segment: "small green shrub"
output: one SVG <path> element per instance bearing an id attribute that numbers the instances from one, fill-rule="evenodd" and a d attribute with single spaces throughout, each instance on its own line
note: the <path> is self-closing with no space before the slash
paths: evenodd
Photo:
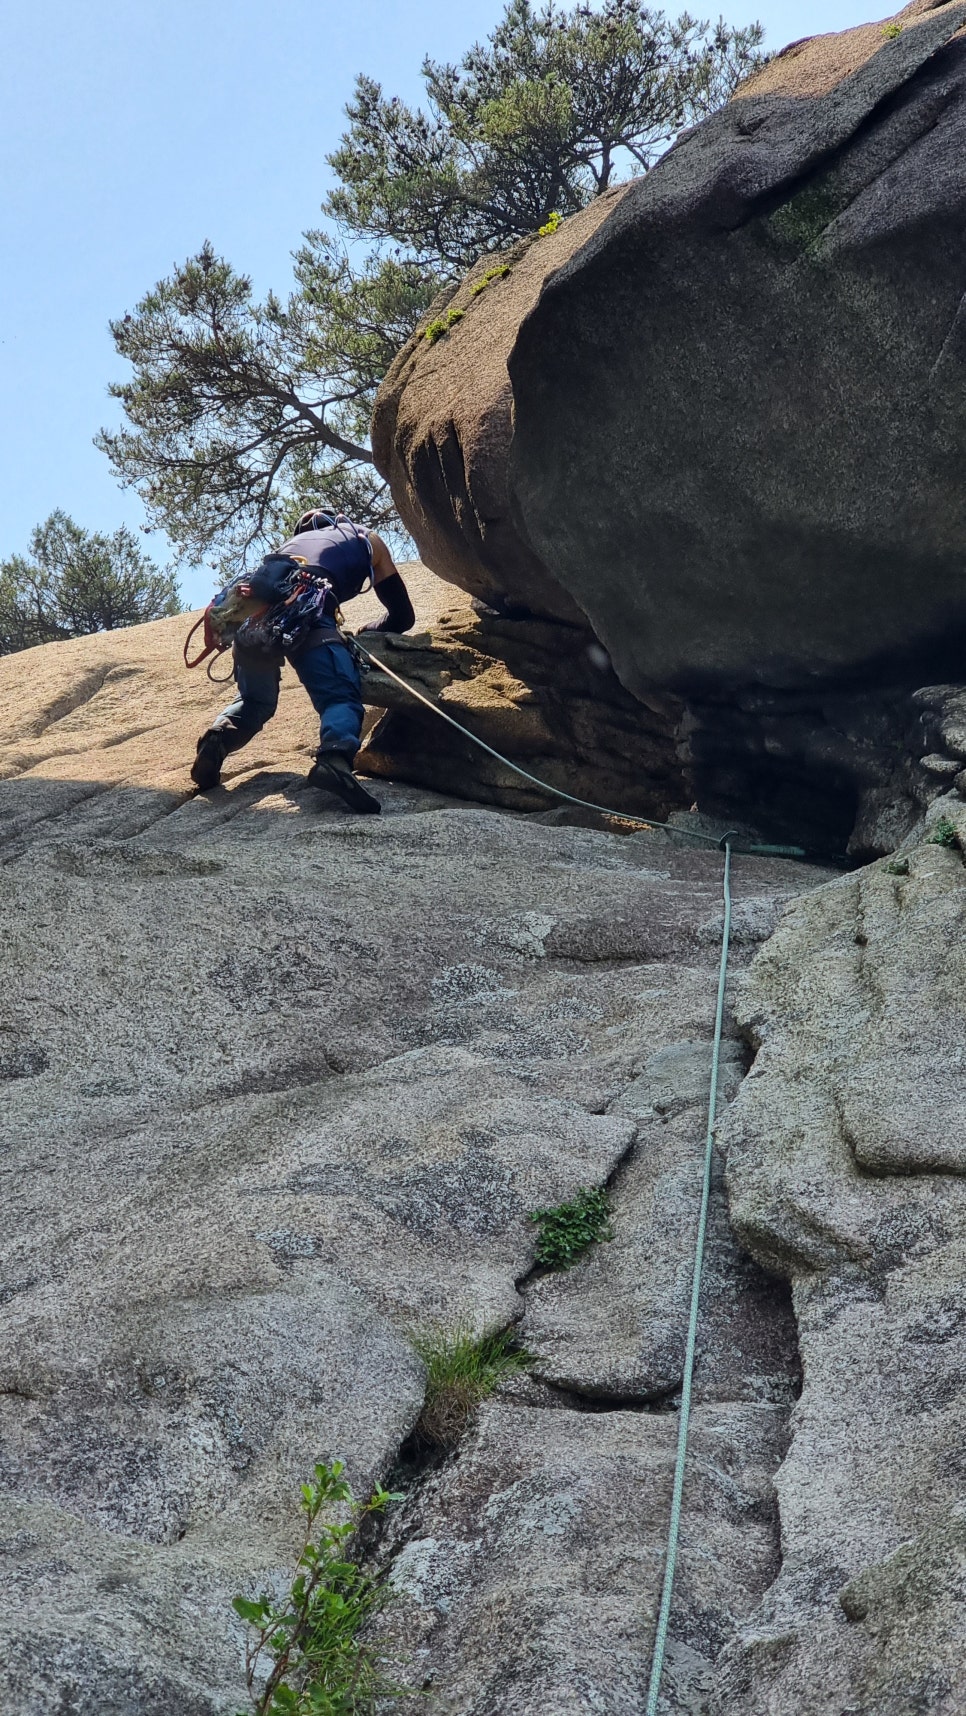
<path id="1" fill-rule="evenodd" d="M 463 309 L 449 309 L 444 317 L 435 319 L 428 324 L 425 330 L 425 338 L 429 344 L 433 344 L 445 334 L 464 317 L 465 313 Z"/>
<path id="2" fill-rule="evenodd" d="M 427 1374 L 424 1405 L 414 1433 L 419 1441 L 438 1448 L 448 1448 L 456 1445 L 476 1407 L 494 1392 L 501 1380 L 525 1369 L 531 1361 L 525 1350 L 514 1346 L 512 1330 L 481 1337 L 476 1336 L 463 1324 L 448 1329 L 434 1328 L 414 1333 L 411 1337 L 413 1347 L 425 1365 Z"/>
<path id="3" fill-rule="evenodd" d="M 511 269 L 509 265 L 502 265 L 489 270 L 472 288 L 472 296 L 477 297 L 494 281 L 505 278 L 510 275 Z"/>
<path id="4" fill-rule="evenodd" d="M 246 1645 L 246 1678 L 252 1709 L 237 1716 L 366 1716 L 389 1698 L 408 1695 L 410 1689 L 393 1686 L 387 1679 L 378 1655 L 358 1637 L 366 1621 L 386 1603 L 387 1587 L 360 1568 L 348 1553 L 348 1541 L 363 1519 L 402 1497 L 377 1488 L 367 1503 L 356 1500 L 343 1476 L 344 1464 L 335 1460 L 331 1466 L 316 1464 L 312 1480 L 301 1486 L 301 1507 L 306 1519 L 304 1540 L 289 1593 L 280 1603 L 266 1594 L 254 1600 L 236 1596 L 231 1606 L 251 1630 Z M 319 1519 L 324 1509 L 341 1508 L 349 1515 L 343 1524 L 328 1524 Z M 267 1676 L 260 1691 L 255 1690 L 267 1666 Z"/>
<path id="5" fill-rule="evenodd" d="M 554 210 L 550 214 L 546 223 L 538 228 L 539 236 L 549 236 L 556 232 L 561 224 L 562 218 L 558 211 Z"/>
<path id="6" fill-rule="evenodd" d="M 611 1210 L 607 1190 L 598 1188 L 583 1191 L 572 1200 L 555 1208 L 531 1212 L 530 1219 L 541 1227 L 536 1256 L 538 1263 L 551 1270 L 565 1270 L 593 1244 L 613 1237 L 610 1221 Z"/>
<path id="7" fill-rule="evenodd" d="M 903 32 L 903 26 L 895 21 L 892 21 L 883 26 L 881 34 L 885 40 L 892 40 L 898 38 Z"/>
<path id="8" fill-rule="evenodd" d="M 886 863 L 885 868 L 887 873 L 896 876 L 908 876 L 910 868 L 908 858 L 896 858 Z"/>
<path id="9" fill-rule="evenodd" d="M 954 823 L 944 815 L 940 815 L 926 839 L 926 844 L 934 844 L 948 848 L 956 848 L 959 844 L 959 837 Z"/>

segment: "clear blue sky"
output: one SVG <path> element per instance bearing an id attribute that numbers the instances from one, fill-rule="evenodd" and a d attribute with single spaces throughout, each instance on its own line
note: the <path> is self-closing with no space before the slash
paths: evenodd
<path id="1" fill-rule="evenodd" d="M 418 99 L 422 55 L 451 60 L 488 31 L 503 10 L 502 0 L 476 0 L 462 8 L 447 0 L 273 0 L 22 0 L 6 12 L 0 68 L 0 230 L 4 260 L 0 288 L 0 558 L 25 548 L 31 527 L 60 506 L 91 530 L 143 522 L 137 497 L 119 490 L 91 437 L 115 415 L 105 386 L 123 373 L 106 326 L 207 238 L 262 290 L 288 288 L 291 252 L 304 229 L 316 223 L 328 178 L 325 158 L 342 130 L 342 108 L 359 70 L 375 75 L 391 92 Z M 708 11 L 738 24 L 760 18 L 770 47 L 879 16 L 874 0 L 721 0 Z M 210 589 L 211 574 L 200 570 L 184 579 L 185 597 L 198 602 Z M 162 562 L 168 558 L 165 539 L 154 537 L 150 551 Z M 684 2 L 663 8 L 676 16 Z"/>

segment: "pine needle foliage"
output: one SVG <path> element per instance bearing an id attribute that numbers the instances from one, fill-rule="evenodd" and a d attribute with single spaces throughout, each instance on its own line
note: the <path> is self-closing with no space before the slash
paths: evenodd
<path id="1" fill-rule="evenodd" d="M 400 246 L 406 253 L 458 276 L 485 253 L 502 250 L 556 218 L 572 214 L 618 180 L 647 171 L 683 126 L 697 122 L 726 101 L 738 81 L 761 63 L 762 26 L 710 25 L 684 13 L 675 20 L 637 0 L 603 0 L 597 7 L 511 0 L 487 40 L 474 44 L 456 65 L 423 60 L 426 107 L 412 107 L 362 75 L 346 111 L 350 125 L 329 161 L 339 182 L 325 204 L 327 214 L 359 236 Z"/>
<path id="2" fill-rule="evenodd" d="M 337 182 L 322 207 L 329 227 L 304 234 L 289 295 L 255 296 L 250 278 L 205 244 L 110 325 L 116 348 L 129 371 L 110 387 L 127 423 L 98 437 L 119 481 L 139 492 L 151 526 L 165 530 L 182 558 L 196 561 L 215 551 L 223 568 L 280 540 L 297 514 L 320 499 L 391 535 L 398 526 L 390 494 L 373 466 L 368 427 L 377 389 L 396 353 L 470 267 L 575 212 L 620 179 L 647 171 L 677 133 L 726 102 L 738 80 L 761 62 L 762 26 L 709 25 L 684 13 L 674 21 L 638 0 L 602 0 L 595 6 L 509 0 L 494 30 L 453 65 L 424 60 L 425 106 L 410 106 L 363 74 L 346 106 L 347 129 L 329 162 Z"/>
<path id="3" fill-rule="evenodd" d="M 426 1392 L 423 1408 L 415 1430 L 416 1439 L 431 1447 L 447 1449 L 456 1445 L 478 1405 L 494 1393 L 501 1381 L 526 1369 L 531 1361 L 528 1353 L 514 1344 L 512 1330 L 478 1337 L 466 1326 L 461 1324 L 447 1329 L 438 1327 L 414 1333 L 411 1338 L 414 1349 L 426 1367 Z"/>
<path id="4" fill-rule="evenodd" d="M 387 486 L 374 469 L 367 437 L 373 398 L 392 357 L 430 306 L 440 286 L 432 271 L 395 257 L 371 257 L 359 266 L 336 240 L 321 232 L 309 232 L 297 256 L 295 287 L 285 301 L 273 294 L 259 303 L 250 280 L 205 245 L 110 327 L 118 353 L 132 366 L 129 378 L 109 388 L 124 410 L 127 426 L 97 438 L 122 486 L 137 489 L 152 527 L 164 528 L 182 560 L 200 559 L 213 548 L 223 550 L 223 567 L 288 535 L 293 518 L 320 498 L 377 528 L 391 529 L 395 516 Z"/>
<path id="5" fill-rule="evenodd" d="M 181 612 L 181 604 L 172 572 L 159 569 L 143 552 L 134 533 L 124 525 L 110 535 L 86 531 L 60 509 L 32 532 L 28 554 L 16 554 L 0 563 L 0 656 L 46 643 L 139 624 Z"/>

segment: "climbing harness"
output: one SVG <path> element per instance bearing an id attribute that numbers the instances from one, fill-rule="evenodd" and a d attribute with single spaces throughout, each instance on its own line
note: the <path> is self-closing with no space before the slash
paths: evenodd
<path id="1" fill-rule="evenodd" d="M 724 854 L 723 887 L 723 925 L 712 1052 L 711 1079 L 700 1206 L 692 1278 L 689 1319 L 683 1368 L 677 1447 L 662 1591 L 654 1641 L 645 1716 L 656 1716 L 661 1683 L 677 1562 L 697 1340 L 698 1323 L 714 1153 L 714 1131 L 717 1108 L 720 1059 L 732 921 L 731 862 L 737 836 L 734 830 L 718 837 L 611 810 L 553 787 L 511 761 L 474 735 L 353 639 L 357 650 L 367 661 L 486 752 L 542 790 L 569 802 L 648 829 L 664 829 L 718 847 Z M 805 859 L 804 848 L 755 843 L 742 847 L 744 853 Z"/>
<path id="2" fill-rule="evenodd" d="M 312 631 L 342 624 L 342 617 L 333 583 L 324 574 L 308 566 L 304 558 L 292 555 L 267 555 L 253 574 L 239 574 L 213 599 L 186 638 L 183 650 L 185 665 L 192 670 L 209 657 L 206 673 L 214 684 L 229 683 L 235 671 L 218 678 L 212 672 L 213 663 L 235 643 L 250 651 L 291 653 L 305 643 Z M 204 645 L 198 654 L 189 659 L 189 649 L 197 631 L 203 628 Z M 346 641 L 334 632 L 332 641 Z"/>
<path id="3" fill-rule="evenodd" d="M 302 573 L 288 598 L 272 608 L 263 620 L 255 622 L 264 632 L 264 647 L 281 649 L 290 654 L 306 642 L 311 632 L 338 619 L 339 613 L 332 584 L 324 575 L 307 570 Z M 247 643 L 246 629 L 237 638 L 240 644 Z"/>
<path id="4" fill-rule="evenodd" d="M 211 672 L 214 661 L 235 642 L 248 650 L 291 653 L 304 645 L 315 630 L 343 625 L 340 604 L 373 586 L 372 550 L 368 533 L 341 514 L 318 509 L 300 519 L 299 532 L 309 521 L 318 526 L 311 531 L 311 559 L 298 552 L 299 534 L 280 549 L 265 555 L 253 572 L 239 571 L 215 596 L 189 631 L 182 653 L 189 670 L 207 661 L 206 674 L 215 685 L 229 682 L 234 672 L 219 678 Z M 188 654 L 198 630 L 203 631 L 203 646 L 193 658 Z"/>

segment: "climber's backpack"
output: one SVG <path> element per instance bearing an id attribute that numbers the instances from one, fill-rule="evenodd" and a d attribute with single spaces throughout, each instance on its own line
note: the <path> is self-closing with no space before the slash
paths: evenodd
<path id="1" fill-rule="evenodd" d="M 303 559 L 288 555 L 271 554 L 265 557 L 254 573 L 240 572 L 213 598 L 186 638 L 183 651 L 186 667 L 195 668 L 209 657 L 223 653 L 238 639 L 249 647 L 276 647 L 265 621 L 275 606 L 288 600 L 302 575 L 305 563 Z M 203 628 L 203 647 L 194 657 L 188 659 L 192 638 Z"/>
<path id="2" fill-rule="evenodd" d="M 343 515 L 320 514 L 327 522 L 319 529 L 302 532 L 279 550 L 266 556 L 252 574 L 239 573 L 212 601 L 185 641 L 184 660 L 189 669 L 222 652 L 236 642 L 248 649 L 293 651 L 303 644 L 313 629 L 341 624 L 340 604 L 359 594 L 372 583 L 371 546 L 366 531 Z M 203 626 L 204 648 L 191 660 L 188 653 L 193 636 Z"/>

